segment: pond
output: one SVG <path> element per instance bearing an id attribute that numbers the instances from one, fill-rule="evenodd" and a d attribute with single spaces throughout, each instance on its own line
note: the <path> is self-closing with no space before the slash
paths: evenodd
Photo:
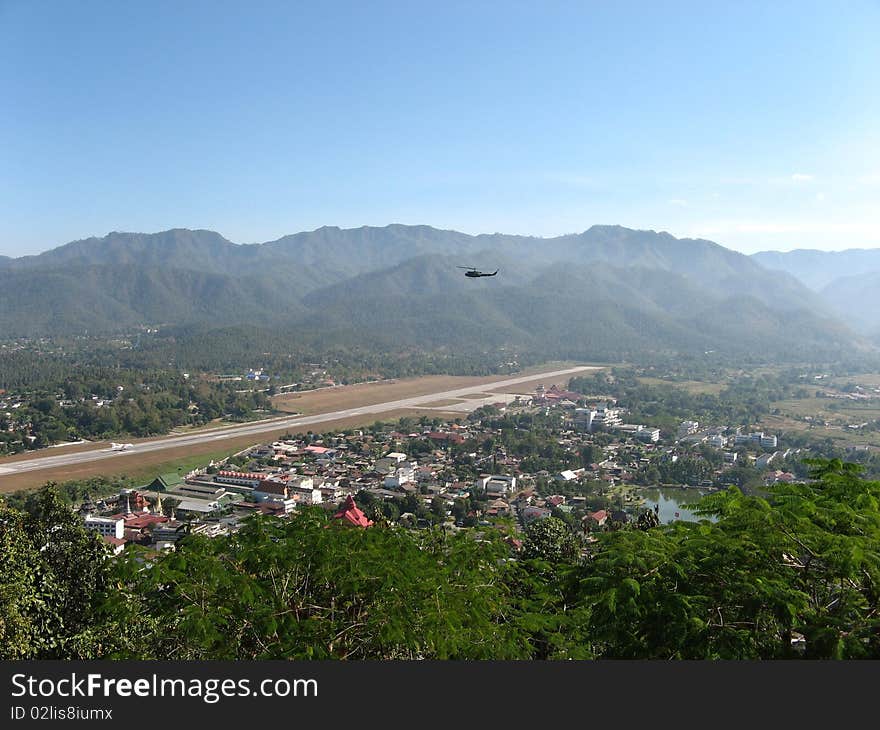
<path id="1" fill-rule="evenodd" d="M 644 499 L 644 504 L 637 508 L 637 512 L 659 505 L 659 516 L 661 524 L 667 524 L 676 520 L 698 521 L 703 518 L 715 522 L 715 517 L 699 517 L 681 505 L 692 503 L 697 501 L 712 490 L 692 488 L 658 487 L 643 487 L 632 490 L 633 494 Z"/>

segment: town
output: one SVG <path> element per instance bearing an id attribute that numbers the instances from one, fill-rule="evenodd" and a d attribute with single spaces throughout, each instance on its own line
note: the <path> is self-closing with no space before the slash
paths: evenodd
<path id="1" fill-rule="evenodd" d="M 173 549 L 179 539 L 192 533 L 211 537 L 235 532 L 248 517 L 257 513 L 283 519 L 302 506 L 320 506 L 345 523 L 366 528 L 381 520 L 416 529 L 439 525 L 451 530 L 494 525 L 510 530 L 514 546 L 522 543 L 515 535 L 537 520 L 555 516 L 588 541 L 592 532 L 620 527 L 653 510 L 658 522 L 680 518 L 678 506 L 669 515 L 650 499 L 651 490 L 665 487 L 698 499 L 704 492 L 743 483 L 743 473 L 762 485 L 797 480 L 794 473 L 778 467 L 799 462 L 801 448 L 779 448 L 777 435 L 730 426 L 705 426 L 694 420 L 682 421 L 674 433 L 662 433 L 660 428 L 626 422 L 627 412 L 612 398 L 593 399 L 582 393 L 539 385 L 531 396 L 518 396 L 479 406 L 456 420 L 416 418 L 323 434 L 298 434 L 255 445 L 230 457 L 184 473 L 165 473 L 138 487 L 122 489 L 117 495 L 85 500 L 79 507 L 85 527 L 100 534 L 115 554 L 129 545 L 157 551 Z"/>

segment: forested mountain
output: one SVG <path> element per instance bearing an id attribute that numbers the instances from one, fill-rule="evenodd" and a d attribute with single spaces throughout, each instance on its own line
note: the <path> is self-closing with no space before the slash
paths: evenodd
<path id="1" fill-rule="evenodd" d="M 807 286 L 818 292 L 830 306 L 828 310 L 858 332 L 876 337 L 880 335 L 880 249 L 851 249 L 842 251 L 797 250 L 788 252 L 765 251 L 755 254 L 751 257 L 768 268 L 786 272 L 794 276 Z"/>
<path id="2" fill-rule="evenodd" d="M 790 276 L 765 269 L 757 261 L 711 242 L 613 226 L 595 226 L 580 234 L 547 239 L 499 234 L 475 236 L 423 226 L 392 225 L 382 228 L 343 229 L 326 227 L 261 244 L 237 245 L 210 231 L 177 229 L 156 234 L 116 233 L 71 243 L 43 254 L 0 262 L 0 329 L 10 335 L 113 331 L 137 325 L 194 324 L 213 328 L 239 324 L 280 329 L 293 337 L 388 347 L 428 347 L 485 348 L 503 345 L 577 355 L 711 349 L 734 352 L 827 352 L 860 346 L 856 337 L 830 316 L 823 299 Z M 458 265 L 502 272 L 492 279 L 466 279 Z"/>

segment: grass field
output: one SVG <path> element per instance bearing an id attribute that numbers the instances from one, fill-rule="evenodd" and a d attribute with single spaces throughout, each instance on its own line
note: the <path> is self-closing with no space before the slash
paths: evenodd
<path id="1" fill-rule="evenodd" d="M 771 407 L 779 410 L 784 414 L 796 416 L 810 416 L 828 421 L 841 420 L 849 423 L 875 420 L 880 418 L 880 402 L 863 402 L 811 397 L 800 399 L 791 399 L 774 402 Z"/>
<path id="2" fill-rule="evenodd" d="M 639 377 L 638 380 L 645 385 L 660 386 L 671 386 L 679 388 L 693 394 L 711 394 L 716 395 L 720 393 L 727 385 L 726 381 L 718 382 L 690 381 L 677 381 L 651 377 Z"/>
<path id="3" fill-rule="evenodd" d="M 869 446 L 880 447 L 880 433 L 872 431 L 855 430 L 842 427 L 829 427 L 813 425 L 811 423 L 784 416 L 774 415 L 769 415 L 762 418 L 761 425 L 767 432 L 779 434 L 786 432 L 802 432 L 818 440 L 829 438 L 840 446 Z"/>

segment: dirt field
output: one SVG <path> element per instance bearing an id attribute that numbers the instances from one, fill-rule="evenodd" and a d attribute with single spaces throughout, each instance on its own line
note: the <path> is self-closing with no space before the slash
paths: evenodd
<path id="1" fill-rule="evenodd" d="M 310 415 L 412 397 L 477 385 L 499 380 L 503 376 L 479 377 L 437 376 L 425 376 L 417 378 L 359 384 L 295 393 L 283 394 L 272 398 L 273 405 L 278 411 L 299 413 Z"/>

